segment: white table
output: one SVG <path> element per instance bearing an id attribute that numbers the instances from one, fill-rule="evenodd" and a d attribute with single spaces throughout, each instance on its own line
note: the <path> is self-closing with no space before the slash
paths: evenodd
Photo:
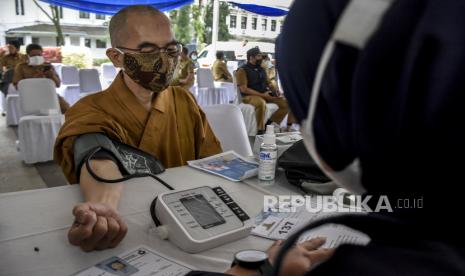
<path id="1" fill-rule="evenodd" d="M 128 181 L 120 203 L 120 212 L 128 225 L 130 231 L 120 245 L 113 249 L 86 253 L 68 243 L 67 238 L 67 231 L 73 220 L 71 212 L 74 205 L 82 200 L 78 185 L 67 186 L 37 190 L 0 194 L 0 253 L 0 275 L 68 275 L 95 264 L 99 261 L 118 254 L 137 246 L 143 244 L 202 270 L 222 272 L 229 267 L 235 252 L 249 248 L 265 250 L 271 244 L 270 240 L 252 236 L 203 252 L 195 254 L 185 253 L 167 241 L 159 239 L 153 231 L 153 223 L 149 213 L 150 203 L 156 195 L 167 190 L 163 186 L 150 178 L 141 178 Z M 299 190 L 286 182 L 283 173 L 279 174 L 275 185 L 267 187 L 260 187 L 257 178 L 237 183 L 187 167 L 181 167 L 168 170 L 159 176 L 164 180 L 177 189 L 207 185 L 212 187 L 221 186 L 239 203 L 252 219 L 263 209 L 263 194 L 298 194 Z M 34 252 L 34 247 L 39 247 L 39 252 Z"/>

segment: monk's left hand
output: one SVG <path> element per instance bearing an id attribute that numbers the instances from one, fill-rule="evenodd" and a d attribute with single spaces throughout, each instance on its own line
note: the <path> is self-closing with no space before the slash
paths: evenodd
<path id="1" fill-rule="evenodd" d="M 68 233 L 69 242 L 73 245 L 78 246 L 84 251 L 88 252 L 94 250 L 101 250 L 117 246 L 125 236 L 128 229 L 126 224 L 119 215 L 115 209 L 108 205 L 103 203 L 97 203 L 85 202 L 75 206 L 73 210 L 73 215 L 75 216 L 75 220 Z"/>

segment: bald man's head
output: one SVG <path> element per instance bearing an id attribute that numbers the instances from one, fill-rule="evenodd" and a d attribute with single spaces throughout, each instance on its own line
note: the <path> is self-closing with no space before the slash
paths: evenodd
<path id="1" fill-rule="evenodd" d="M 140 5 L 134 5 L 122 9 L 115 14 L 110 21 L 109 28 L 110 37 L 112 46 L 115 47 L 125 45 L 127 40 L 131 39 L 130 35 L 132 31 L 142 24 L 146 27 L 146 23 L 153 28 L 171 28 L 170 20 L 168 18 L 164 13 L 150 6 Z"/>

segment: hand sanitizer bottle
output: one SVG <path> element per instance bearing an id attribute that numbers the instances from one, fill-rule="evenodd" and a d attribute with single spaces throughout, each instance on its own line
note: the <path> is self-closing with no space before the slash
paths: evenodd
<path id="1" fill-rule="evenodd" d="M 267 125 L 266 132 L 264 135 L 263 143 L 261 145 L 259 155 L 259 169 L 258 176 L 259 180 L 264 181 L 270 181 L 274 180 L 275 176 L 277 157 L 277 150 L 276 139 L 273 125 Z"/>

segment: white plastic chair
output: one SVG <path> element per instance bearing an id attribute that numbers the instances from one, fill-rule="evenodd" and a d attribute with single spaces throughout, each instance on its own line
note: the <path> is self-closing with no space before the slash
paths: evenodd
<path id="1" fill-rule="evenodd" d="M 21 111 L 19 103 L 19 95 L 17 90 L 12 83 L 11 85 L 10 83 L 8 90 L 8 94 L 6 98 L 5 99 L 5 107 L 4 112 L 6 112 L 6 122 L 8 126 L 17 126 L 19 122 L 20 116 L 21 118 Z"/>
<path id="2" fill-rule="evenodd" d="M 53 151 L 54 143 L 60 128 L 64 121 L 64 117 L 61 113 L 58 98 L 55 89 L 55 83 L 49 79 L 43 78 L 37 79 L 26 79 L 19 82 L 18 89 L 22 116 L 19 121 L 18 132 L 20 155 L 23 161 L 28 164 L 39 162 L 49 161 L 53 159 Z"/>
<path id="3" fill-rule="evenodd" d="M 223 151 L 233 150 L 237 153 L 245 157 L 253 155 L 246 128 L 240 108 L 234 105 L 228 104 L 217 105 L 207 106 L 202 108 L 205 113 L 208 120 L 213 131 L 221 143 Z"/>
<path id="4" fill-rule="evenodd" d="M 100 82 L 98 70 L 96 69 L 80 69 L 79 72 L 79 82 L 81 95 L 81 99 L 84 96 L 102 91 L 102 86 Z"/>
<path id="5" fill-rule="evenodd" d="M 52 65 L 54 68 L 59 78 L 62 79 L 62 70 L 63 64 L 61 63 L 52 63 Z"/>
<path id="6" fill-rule="evenodd" d="M 79 85 L 79 76 L 78 69 L 74 66 L 63 66 L 61 67 L 62 83 L 64 85 Z"/>
<path id="7" fill-rule="evenodd" d="M 226 88 L 219 87 L 215 87 L 213 76 L 211 70 L 207 68 L 199 68 L 197 71 L 197 83 L 196 96 L 199 106 L 205 106 L 219 104 L 226 104 L 230 102 Z"/>
<path id="8" fill-rule="evenodd" d="M 71 105 L 72 105 L 80 99 L 79 95 L 80 93 L 79 80 L 79 76 L 78 69 L 74 66 L 66 66 L 62 65 L 61 68 L 61 85 L 59 89 L 57 89 L 58 93 Z"/>
<path id="9" fill-rule="evenodd" d="M 102 65 L 101 63 L 102 81 L 104 85 L 104 86 L 108 87 L 113 81 L 117 75 L 118 72 L 114 65 L 111 63 L 103 63 Z"/>

